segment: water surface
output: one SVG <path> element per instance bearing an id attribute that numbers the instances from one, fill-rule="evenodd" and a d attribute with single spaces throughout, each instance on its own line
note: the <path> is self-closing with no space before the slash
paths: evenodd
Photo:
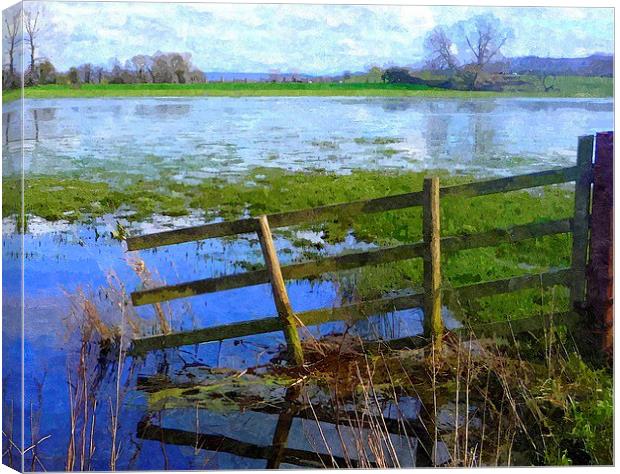
<path id="1" fill-rule="evenodd" d="M 155 177 L 163 173 L 175 175 L 179 180 L 224 174 L 235 175 L 258 166 L 278 167 L 295 170 L 316 169 L 345 172 L 355 169 L 446 169 L 454 172 L 486 175 L 519 173 L 574 163 L 577 136 L 613 128 L 613 103 L 611 99 L 557 99 L 521 98 L 473 99 L 293 97 L 242 98 L 150 98 L 25 100 L 25 167 L 27 172 L 39 174 L 74 171 L 97 175 L 107 170 L 142 174 Z M 17 103 L 12 103 L 4 114 L 3 144 L 18 136 Z"/>

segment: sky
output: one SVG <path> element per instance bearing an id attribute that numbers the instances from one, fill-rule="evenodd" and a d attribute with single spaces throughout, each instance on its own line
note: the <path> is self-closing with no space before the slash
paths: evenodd
<path id="1" fill-rule="evenodd" d="M 43 8 L 41 45 L 38 56 L 49 58 L 60 71 L 86 62 L 107 65 L 113 57 L 123 62 L 137 54 L 152 54 L 158 51 L 191 52 L 193 63 L 203 71 L 250 72 L 267 72 L 272 71 L 323 74 L 363 70 L 371 66 L 410 65 L 420 63 L 424 58 L 424 36 L 436 25 L 450 25 L 479 14 L 491 13 L 514 32 L 501 51 L 508 57 L 531 55 L 558 57 L 582 57 L 596 52 L 613 53 L 613 10 L 597 8 L 517 8 L 406 6 L 297 5 L 262 5 L 155 3 L 26 2 L 26 9 Z"/>

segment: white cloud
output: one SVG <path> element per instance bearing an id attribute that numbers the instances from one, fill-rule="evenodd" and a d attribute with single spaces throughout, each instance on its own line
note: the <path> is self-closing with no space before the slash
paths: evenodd
<path id="1" fill-rule="evenodd" d="M 423 58 L 423 40 L 426 33 L 437 24 L 451 24 L 483 12 L 491 11 L 515 31 L 515 38 L 506 45 L 505 54 L 511 56 L 531 54 L 563 56 L 613 50 L 613 14 L 611 9 L 510 8 L 395 6 L 296 5 L 257 4 L 251 5 L 220 4 L 136 3 L 75 3 L 51 2 L 45 4 L 44 22 L 46 31 L 41 42 L 40 55 L 48 57 L 61 69 L 85 62 L 106 63 L 110 57 L 116 57 L 122 62 L 139 53 L 151 54 L 158 50 L 167 51 L 191 52 L 196 65 L 206 71 L 264 71 L 269 69 L 296 70 L 318 74 L 360 69 L 371 64 L 414 64 Z"/>

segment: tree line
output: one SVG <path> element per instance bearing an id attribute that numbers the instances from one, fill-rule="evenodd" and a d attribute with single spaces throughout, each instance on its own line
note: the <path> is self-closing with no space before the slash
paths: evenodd
<path id="1" fill-rule="evenodd" d="M 116 59 L 106 66 L 87 63 L 73 67 L 64 72 L 60 72 L 49 59 L 38 56 L 41 37 L 44 27 L 41 21 L 43 9 L 19 10 L 11 16 L 5 14 L 4 23 L 4 37 L 7 60 L 3 65 L 3 79 L 2 84 L 4 89 L 21 87 L 22 81 L 27 86 L 50 84 L 70 84 L 76 86 L 80 84 L 91 84 L 172 83 L 194 83 L 205 82 L 205 74 L 191 63 L 191 53 L 165 52 L 159 51 L 152 55 L 139 54 L 122 64 Z M 27 59 L 23 74 L 16 62 L 23 50 Z"/>

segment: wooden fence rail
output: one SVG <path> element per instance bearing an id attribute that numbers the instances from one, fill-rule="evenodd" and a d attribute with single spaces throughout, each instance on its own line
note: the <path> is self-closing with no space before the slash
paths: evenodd
<path id="1" fill-rule="evenodd" d="M 310 326 L 330 321 L 352 321 L 380 313 L 416 307 L 425 307 L 425 335 L 441 338 L 443 327 L 440 314 L 442 284 L 439 254 L 521 241 L 553 234 L 573 233 L 572 263 L 570 268 L 467 286 L 452 289 L 463 297 L 471 298 L 535 287 L 561 285 L 570 287 L 571 303 L 577 307 L 585 307 L 586 273 L 592 179 L 593 136 L 579 137 L 577 166 L 440 188 L 438 178 L 425 180 L 423 191 L 302 210 L 272 214 L 258 218 L 248 218 L 128 238 L 128 250 L 144 249 L 222 236 L 255 232 L 259 234 L 267 269 L 204 279 L 132 292 L 132 302 L 137 306 L 271 282 L 279 316 L 177 333 L 144 337 L 134 340 L 133 353 L 284 330 L 289 346 L 298 344 L 296 321 Z M 368 213 L 386 212 L 416 206 L 423 206 L 423 241 L 414 243 L 331 256 L 318 260 L 279 266 L 271 240 L 270 229 Z M 574 216 L 570 219 L 531 223 L 508 228 L 439 238 L 439 197 L 459 197 L 466 198 L 507 192 L 572 181 L 576 182 Z M 394 262 L 414 258 L 424 258 L 424 292 L 331 308 L 308 311 L 292 315 L 283 281 L 287 280 L 317 277 L 324 273 Z M 300 364 L 303 356 L 294 348 L 289 347 L 292 359 Z"/>

